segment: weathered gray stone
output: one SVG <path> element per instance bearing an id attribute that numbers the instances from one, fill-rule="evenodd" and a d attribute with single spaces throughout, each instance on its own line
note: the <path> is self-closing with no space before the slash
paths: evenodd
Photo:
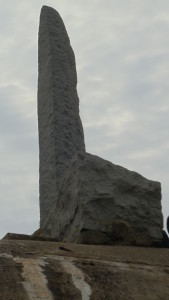
<path id="1" fill-rule="evenodd" d="M 85 151 L 84 138 L 83 130 L 79 114 L 79 101 L 76 88 L 77 83 L 77 79 L 74 54 L 70 44 L 69 38 L 62 20 L 58 13 L 53 9 L 44 5 L 41 10 L 39 32 L 39 46 L 38 61 L 39 65 L 38 92 L 38 116 L 40 160 L 40 226 L 43 226 L 51 207 L 56 203 L 59 186 L 63 178 L 73 156 L 78 151 Z"/>
<path id="2" fill-rule="evenodd" d="M 79 102 L 76 89 L 77 79 L 74 54 L 64 25 L 59 15 L 54 9 L 44 6 L 41 11 L 39 33 L 39 53 L 38 57 L 39 65 L 38 92 L 38 113 L 40 160 L 40 230 L 35 233 L 35 237 L 53 238 L 62 241 L 95 244 L 112 244 L 116 243 L 142 245 L 159 245 L 162 240 L 163 217 L 161 211 L 161 187 L 159 182 L 149 180 L 138 174 L 93 155 L 85 153 L 84 137 L 83 130 L 79 114 Z"/>
<path id="3" fill-rule="evenodd" d="M 131 171 L 90 154 L 81 153 L 73 158 L 59 191 L 57 204 L 51 214 L 43 230 L 43 235 L 55 238 L 60 241 L 65 240 L 71 242 L 76 242 L 96 244 L 110 244 L 117 243 L 143 245 L 157 245 L 161 243 L 162 235 L 163 219 L 161 209 L 161 186 L 159 182 L 152 181 L 147 179 L 135 172 Z"/>

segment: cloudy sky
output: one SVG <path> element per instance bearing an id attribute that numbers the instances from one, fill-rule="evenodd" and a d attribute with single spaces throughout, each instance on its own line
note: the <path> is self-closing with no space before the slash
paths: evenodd
<path id="1" fill-rule="evenodd" d="M 0 81 L 0 135 L 0 238 L 8 232 L 31 233 L 39 227 L 38 154 L 37 105 L 37 48 L 39 16 L 42 5 L 52 6 L 59 12 L 63 19 L 69 35 L 76 57 L 78 77 L 78 90 L 80 101 L 80 112 L 84 128 L 87 151 L 98 155 L 115 163 L 136 171 L 150 179 L 160 181 L 162 185 L 162 204 L 164 216 L 164 222 L 169 214 L 169 73 L 169 0 L 58 0 L 53 1 L 29 0 L 20 0 L 4 1 L 0 0 L 0 60 L 1 64 Z"/>

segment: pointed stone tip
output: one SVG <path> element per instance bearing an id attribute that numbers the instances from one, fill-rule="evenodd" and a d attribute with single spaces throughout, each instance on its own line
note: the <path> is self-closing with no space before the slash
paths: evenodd
<path id="1" fill-rule="evenodd" d="M 54 9 L 52 7 L 45 5 L 43 5 L 41 9 L 41 10 Z"/>
<path id="2" fill-rule="evenodd" d="M 52 14 L 56 16 L 60 17 L 59 13 L 57 12 L 58 11 L 53 8 L 49 6 L 43 5 L 41 9 L 40 15 L 43 16 L 47 14 L 48 16 L 48 14 Z"/>
<path id="3" fill-rule="evenodd" d="M 41 9 L 41 13 L 50 11 L 51 13 L 51 11 L 56 12 L 57 12 L 55 9 L 49 6 L 43 5 Z"/>

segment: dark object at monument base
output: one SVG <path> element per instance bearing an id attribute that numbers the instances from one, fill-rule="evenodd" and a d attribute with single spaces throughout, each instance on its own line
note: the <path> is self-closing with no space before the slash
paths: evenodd
<path id="1" fill-rule="evenodd" d="M 162 243 L 162 247 L 165 248 L 169 248 L 169 238 L 166 232 L 164 231 L 166 230 L 162 230 L 163 238 Z"/>
<path id="2" fill-rule="evenodd" d="M 169 217 L 168 215 L 166 224 L 168 233 L 169 235 Z"/>
<path id="3" fill-rule="evenodd" d="M 162 247 L 165 248 L 169 248 L 169 238 L 165 230 L 162 230 L 163 238 L 162 243 Z M 168 233 L 169 235 L 169 217 L 167 217 L 166 225 Z"/>

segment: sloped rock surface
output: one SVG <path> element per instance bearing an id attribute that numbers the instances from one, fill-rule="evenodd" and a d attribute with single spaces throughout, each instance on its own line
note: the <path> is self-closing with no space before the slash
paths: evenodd
<path id="1" fill-rule="evenodd" d="M 105 299 L 132 300 L 168 299 L 169 291 L 169 252 L 167 249 L 118 246 L 101 246 L 45 242 L 4 240 L 0 242 L 0 299 L 5 300 L 15 299 L 20 300 L 35 299 L 78 300 L 82 299 L 89 300 L 101 300 Z"/>
<path id="2" fill-rule="evenodd" d="M 163 219 L 161 209 L 161 187 L 159 182 L 149 180 L 137 173 L 116 165 L 98 157 L 87 153 L 80 153 L 73 159 L 59 191 L 57 204 L 51 212 L 50 216 L 44 228 L 42 228 L 42 235 L 52 237 L 61 241 L 64 240 L 72 242 L 77 242 L 93 244 L 112 244 L 117 243 L 124 244 L 149 245 L 157 245 L 161 243 L 162 235 Z"/>
<path id="3" fill-rule="evenodd" d="M 68 167 L 73 155 L 79 151 L 85 151 L 84 138 L 83 130 L 79 114 L 79 101 L 76 88 L 77 82 L 77 78 L 75 60 L 74 54 L 70 44 L 69 38 L 66 29 L 60 16 L 53 8 L 43 6 L 41 12 L 40 18 L 38 47 L 38 69 L 39 73 L 38 80 L 38 116 L 39 138 L 40 160 L 40 225 L 43 226 L 49 212 L 51 208 L 57 200 L 58 189 Z"/>

